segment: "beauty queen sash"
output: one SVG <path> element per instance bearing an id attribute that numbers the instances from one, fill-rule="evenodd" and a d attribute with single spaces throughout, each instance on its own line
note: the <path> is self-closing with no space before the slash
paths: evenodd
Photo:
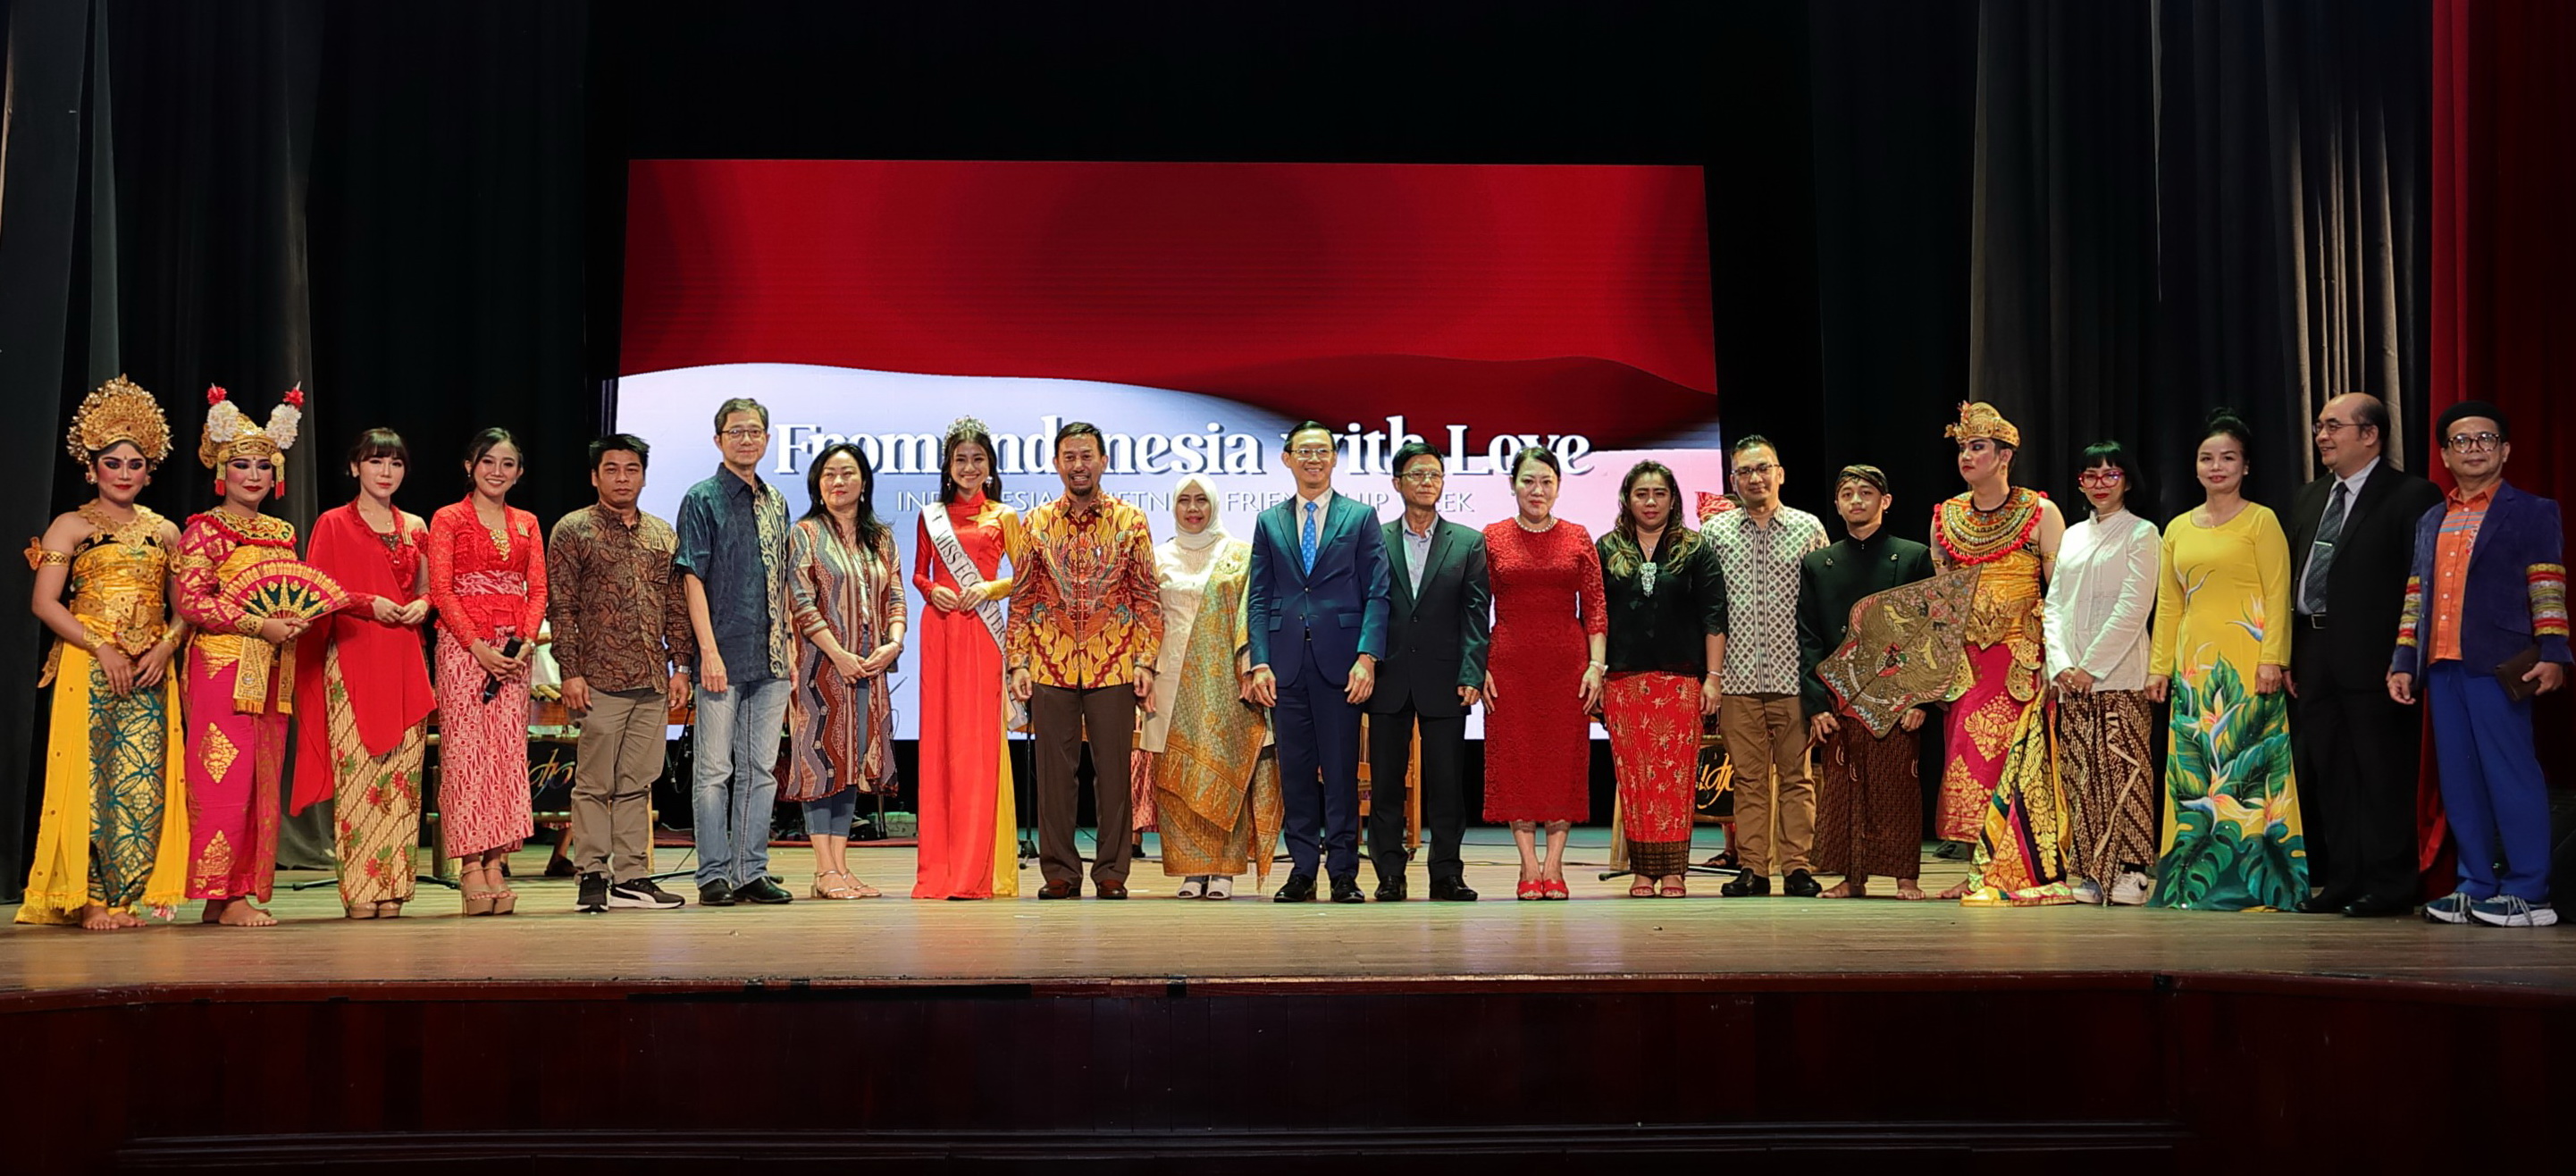
<path id="1" fill-rule="evenodd" d="M 963 590 L 979 589 L 986 581 L 956 535 L 945 503 L 932 503 L 920 516 L 934 548 L 950 575 Z M 1006 654 L 1007 606 L 1000 599 L 987 599 L 976 605 L 974 610 L 998 649 Z M 1028 730 L 1027 707 L 1011 699 L 1007 689 L 1002 691 L 1006 730 Z"/>

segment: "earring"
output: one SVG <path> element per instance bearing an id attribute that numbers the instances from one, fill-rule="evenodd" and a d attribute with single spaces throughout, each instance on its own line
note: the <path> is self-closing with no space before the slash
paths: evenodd
<path id="1" fill-rule="evenodd" d="M 86 482 L 92 485 L 96 485 L 98 480 L 95 475 L 94 471 L 85 471 L 84 477 Z"/>
<path id="2" fill-rule="evenodd" d="M 227 496 L 227 488 L 224 479 L 218 478 L 214 484 L 214 493 L 219 498 Z"/>

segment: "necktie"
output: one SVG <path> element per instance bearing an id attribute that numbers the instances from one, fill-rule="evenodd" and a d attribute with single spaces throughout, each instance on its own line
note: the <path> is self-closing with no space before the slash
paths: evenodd
<path id="1" fill-rule="evenodd" d="M 1311 575 L 1317 554 L 1317 512 L 1319 503 L 1307 502 L 1305 506 L 1305 518 L 1301 532 L 1300 547 L 1303 570 Z"/>
<path id="2" fill-rule="evenodd" d="M 2321 519 L 2306 573 L 2300 611 L 2312 615 L 2324 615 L 2327 611 L 2328 579 L 2341 529 L 2345 521 L 2348 492 L 2346 484 L 2339 480 L 2334 486 L 2329 505 Z"/>

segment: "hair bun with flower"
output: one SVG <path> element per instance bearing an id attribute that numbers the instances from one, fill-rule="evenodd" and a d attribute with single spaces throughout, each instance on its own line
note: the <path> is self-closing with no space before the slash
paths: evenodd
<path id="1" fill-rule="evenodd" d="M 299 383 L 270 414 L 265 427 L 255 422 L 234 403 L 221 385 L 210 385 L 207 394 L 210 406 L 200 444 L 200 461 L 208 468 L 217 468 L 233 457 L 248 454 L 282 454 L 297 441 L 304 396 Z"/>

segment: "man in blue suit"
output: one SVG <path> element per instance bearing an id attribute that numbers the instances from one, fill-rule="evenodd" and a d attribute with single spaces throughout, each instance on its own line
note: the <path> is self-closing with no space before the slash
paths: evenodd
<path id="1" fill-rule="evenodd" d="M 1376 661 L 1385 653 L 1390 613 L 1389 566 L 1375 510 L 1332 491 L 1336 435 L 1311 419 L 1289 432 L 1283 451 L 1297 484 L 1297 494 L 1260 514 L 1252 541 L 1247 598 L 1251 698 L 1272 711 L 1292 870 L 1274 901 L 1302 902 L 1314 899 L 1319 856 L 1330 876 L 1333 902 L 1364 903 L 1357 876 L 1359 724 L 1362 706 L 1374 689 Z"/>
<path id="2" fill-rule="evenodd" d="M 2387 689 L 2397 703 L 2410 706 L 2421 693 L 2431 714 L 2442 801 L 2457 845 L 2458 888 L 2421 911 L 2431 921 L 2517 927 L 2549 926 L 2558 920 L 2549 893 L 2550 819 L 2547 782 L 2534 751 L 2531 695 L 2562 689 L 2572 659 L 2560 512 L 2556 501 L 2526 494 L 2503 479 L 2510 451 L 2508 426 L 2501 409 L 2471 400 L 2449 407 L 2438 420 L 2435 437 L 2455 485 L 2444 501 L 2421 516 Z"/>

